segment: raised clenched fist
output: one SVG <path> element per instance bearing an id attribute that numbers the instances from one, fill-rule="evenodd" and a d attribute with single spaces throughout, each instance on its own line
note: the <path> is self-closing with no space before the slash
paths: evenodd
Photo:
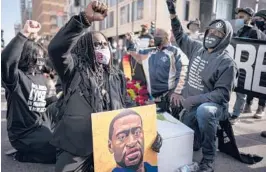
<path id="1" fill-rule="evenodd" d="M 27 20 L 24 26 L 23 30 L 23 34 L 27 37 L 32 39 L 36 39 L 38 36 L 38 32 L 39 32 L 41 28 L 41 24 L 39 22 L 32 20 Z"/>
<path id="2" fill-rule="evenodd" d="M 24 26 L 24 32 L 27 33 L 37 33 L 39 32 L 41 28 L 41 24 L 36 21 L 32 20 L 27 20 Z"/>
<path id="3" fill-rule="evenodd" d="M 86 16 L 90 22 L 96 21 L 100 21 L 105 20 L 103 19 L 107 16 L 108 8 L 106 4 L 102 2 L 96 1 L 92 1 L 92 2 L 88 4 L 87 9 L 86 7 L 85 12 Z"/>

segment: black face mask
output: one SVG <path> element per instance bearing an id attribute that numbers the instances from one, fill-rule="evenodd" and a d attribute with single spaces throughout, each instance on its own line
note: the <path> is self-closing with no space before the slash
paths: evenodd
<path id="1" fill-rule="evenodd" d="M 162 44 L 163 40 L 161 37 L 154 37 L 154 45 L 156 46 L 160 46 Z"/>
<path id="2" fill-rule="evenodd" d="M 265 29 L 265 25 L 264 21 L 255 21 L 255 23 L 259 30 L 260 29 L 262 31 L 266 30 Z"/>
<path id="3" fill-rule="evenodd" d="M 221 42 L 222 38 L 219 37 L 212 34 L 208 35 L 207 35 L 204 40 L 205 46 L 207 48 L 214 48 L 215 47 Z"/>

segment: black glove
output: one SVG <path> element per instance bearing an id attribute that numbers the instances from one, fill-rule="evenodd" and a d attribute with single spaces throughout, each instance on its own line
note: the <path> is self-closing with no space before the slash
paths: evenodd
<path id="1" fill-rule="evenodd" d="M 175 7 L 176 0 L 166 0 L 166 1 L 168 8 L 170 14 L 174 14 L 175 16 L 176 12 Z"/>
<path id="2" fill-rule="evenodd" d="M 160 149 L 162 145 L 162 143 L 163 141 L 161 136 L 157 131 L 157 135 L 155 140 L 153 144 L 152 145 L 152 150 L 158 153 L 160 152 Z"/>

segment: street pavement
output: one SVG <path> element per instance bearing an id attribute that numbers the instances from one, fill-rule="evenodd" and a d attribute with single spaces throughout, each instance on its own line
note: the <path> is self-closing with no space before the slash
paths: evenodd
<path id="1" fill-rule="evenodd" d="M 244 164 L 234 159 L 223 153 L 217 152 L 217 157 L 215 163 L 215 172 L 266 172 L 266 138 L 261 138 L 260 134 L 262 130 L 266 130 L 266 116 L 262 119 L 258 120 L 252 118 L 252 114 L 241 114 L 241 122 L 234 126 L 234 131 L 236 136 L 236 140 L 239 148 L 241 152 L 245 153 L 254 154 L 264 157 L 262 161 L 254 165 L 250 165 Z M 49 165 L 26 163 L 21 163 L 14 161 L 11 157 L 7 157 L 4 153 L 8 150 L 12 148 L 8 140 L 6 128 L 6 101 L 4 97 L 4 92 L 2 89 L 1 94 L 1 171 L 4 172 L 53 172 L 54 170 L 53 165 Z M 200 161 L 202 155 L 200 151 L 194 153 L 194 161 Z M 232 109 L 233 104 L 235 100 L 235 94 L 233 94 L 232 99 L 230 103 L 230 109 Z M 257 101 L 258 100 L 254 101 L 253 112 L 254 113 L 257 107 Z"/>

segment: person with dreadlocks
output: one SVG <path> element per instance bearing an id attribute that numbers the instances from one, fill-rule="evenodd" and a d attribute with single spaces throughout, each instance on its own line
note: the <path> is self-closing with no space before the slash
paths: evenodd
<path id="1" fill-rule="evenodd" d="M 63 87 L 63 101 L 58 117 L 58 121 L 51 143 L 55 146 L 60 149 L 55 168 L 55 172 L 70 171 L 93 171 L 93 153 L 91 119 L 91 113 L 114 110 L 134 106 L 134 104 L 127 94 L 126 89 L 126 82 L 124 74 L 119 70 L 112 66 L 112 62 L 111 51 L 106 38 L 101 32 L 90 32 L 83 34 L 83 31 L 90 26 L 95 21 L 102 21 L 107 15 L 107 6 L 103 3 L 97 1 L 93 1 L 88 4 L 85 10 L 78 15 L 72 17 L 69 21 L 55 36 L 48 46 L 49 55 L 57 72 Z M 155 141 L 155 151 L 159 151 L 161 145 L 156 143 L 161 140 L 159 136 Z"/>
<path id="2" fill-rule="evenodd" d="M 38 22 L 34 21 L 28 20 L 24 26 L 24 30 L 17 34 L 2 52 L 1 65 L 1 73 L 3 85 L 6 91 L 7 107 L 7 128 L 9 140 L 12 146 L 16 149 L 12 154 L 17 161 L 24 162 L 47 163 L 55 163 L 56 153 L 56 149 L 49 142 L 52 137 L 52 117 L 47 116 L 46 111 L 46 96 L 47 92 L 46 79 L 41 71 L 45 54 L 45 50 L 42 46 L 35 42 L 36 39 L 41 26 Z"/>

